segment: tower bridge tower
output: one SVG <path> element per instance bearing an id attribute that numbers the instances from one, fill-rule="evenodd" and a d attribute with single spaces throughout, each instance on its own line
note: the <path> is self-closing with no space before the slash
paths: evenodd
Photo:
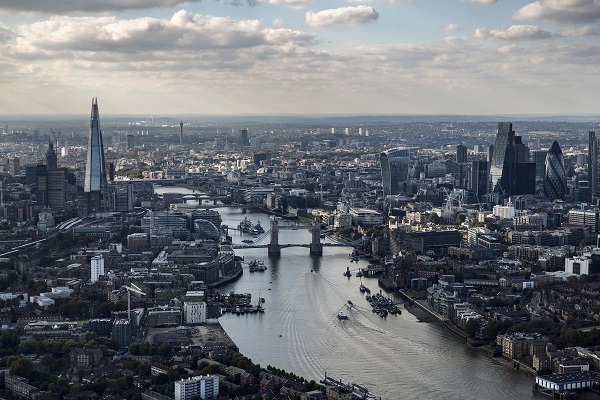
<path id="1" fill-rule="evenodd" d="M 273 215 L 270 220 L 270 231 L 271 229 L 270 238 L 270 243 L 268 246 L 268 255 L 271 256 L 271 255 L 278 256 L 281 254 L 281 247 L 278 240 L 279 227 L 277 218 Z"/>
<path id="2" fill-rule="evenodd" d="M 311 237 L 310 251 L 310 255 L 323 255 L 323 246 L 320 240 L 321 228 L 319 220 L 315 219 L 313 221 L 311 229 L 310 228 L 312 239 Z"/>

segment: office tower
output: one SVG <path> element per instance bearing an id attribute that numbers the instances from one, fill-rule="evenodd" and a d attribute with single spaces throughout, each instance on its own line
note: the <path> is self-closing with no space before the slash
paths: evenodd
<path id="1" fill-rule="evenodd" d="M 512 128 L 512 123 L 499 123 L 496 139 L 493 149 L 493 153 L 490 168 L 490 175 L 491 185 L 490 190 L 495 193 L 509 196 L 513 194 L 515 183 L 515 132 Z"/>
<path id="2" fill-rule="evenodd" d="M 102 256 L 100 255 L 101 256 L 96 256 L 92 257 L 90 267 L 91 274 L 90 281 L 93 283 L 97 282 L 99 277 L 103 275 L 104 275 L 104 260 Z"/>
<path id="3" fill-rule="evenodd" d="M 112 193 L 114 197 L 112 204 L 114 205 L 114 211 L 121 212 L 128 212 L 133 211 L 134 207 L 135 197 L 134 195 L 133 184 L 127 184 L 123 185 L 118 185 L 113 187 L 113 191 Z"/>
<path id="4" fill-rule="evenodd" d="M 489 145 L 487 146 L 486 159 L 489 164 L 492 160 L 494 151 L 494 145 Z"/>
<path id="5" fill-rule="evenodd" d="M 541 180 L 543 179 L 545 171 L 545 161 L 547 153 L 547 150 L 534 150 L 530 152 L 531 156 L 531 161 L 536 164 L 536 179 Z"/>
<path id="6" fill-rule="evenodd" d="M 598 193 L 599 184 L 598 179 L 598 141 L 597 142 L 595 131 L 589 131 L 588 158 L 588 177 L 590 196 L 590 201 L 593 202 L 594 198 L 597 197 Z"/>
<path id="7" fill-rule="evenodd" d="M 52 210 L 54 214 L 62 214 L 65 205 L 67 193 L 67 168 L 59 168 L 61 169 L 49 170 L 47 172 L 47 206 Z"/>
<path id="8" fill-rule="evenodd" d="M 488 165 L 487 161 L 472 161 L 471 166 L 470 176 L 468 189 L 472 191 L 477 196 L 478 202 L 483 202 L 483 197 L 488 191 Z"/>
<path id="9" fill-rule="evenodd" d="M 133 134 L 127 134 L 126 137 L 126 146 L 127 150 L 131 150 L 135 148 L 135 138 Z"/>
<path id="10" fill-rule="evenodd" d="M 193 398 L 208 399 L 213 399 L 219 396 L 219 378 L 215 375 L 207 375 L 205 376 L 195 376 L 175 382 L 175 400 L 189 400 Z"/>
<path id="11" fill-rule="evenodd" d="M 110 211 L 110 203 L 108 193 L 108 186 L 104 153 L 102 135 L 99 119 L 97 98 L 92 100 L 90 128 L 87 150 L 87 157 L 84 186 L 84 191 L 88 198 L 87 207 L 88 214 L 96 212 L 105 212 Z"/>
<path id="12" fill-rule="evenodd" d="M 561 149 L 557 141 L 554 141 L 546 156 L 546 166 L 543 184 L 544 192 L 545 196 L 552 200 L 562 199 L 566 193 L 566 176 L 563 157 Z"/>
<path id="13" fill-rule="evenodd" d="M 36 198 L 37 206 L 42 209 L 48 206 L 48 187 L 47 189 L 48 181 L 48 173 L 46 165 L 40 164 L 36 166 Z"/>
<path id="14" fill-rule="evenodd" d="M 513 192 L 516 195 L 535 194 L 536 172 L 536 163 L 522 162 L 524 163 L 515 163 L 515 186 Z"/>
<path id="15" fill-rule="evenodd" d="M 179 144 L 182 145 L 183 143 L 183 123 L 181 120 L 180 125 L 180 137 Z"/>
<path id="16" fill-rule="evenodd" d="M 239 132 L 239 142 L 240 146 L 245 147 L 249 146 L 249 142 L 248 131 L 247 129 L 240 129 Z"/>
<path id="17" fill-rule="evenodd" d="M 13 157 L 9 158 L 9 174 L 14 177 L 15 176 L 20 175 L 20 158 L 18 157 Z"/>
<path id="18" fill-rule="evenodd" d="M 515 162 L 518 163 L 528 163 L 529 161 L 529 147 L 522 143 L 522 137 L 520 136 L 515 136 Z"/>
<path id="19" fill-rule="evenodd" d="M 467 147 L 463 145 L 457 145 L 456 162 L 459 163 L 466 163 L 467 161 Z"/>
<path id="20" fill-rule="evenodd" d="M 383 190 L 383 196 L 402 194 L 400 193 L 406 193 L 405 187 L 409 179 L 410 151 L 408 148 L 396 148 L 380 153 L 380 160 L 382 172 Z"/>
<path id="21" fill-rule="evenodd" d="M 49 140 L 48 143 L 48 149 L 46 155 L 46 164 L 48 171 L 52 171 L 57 169 L 57 154 L 53 144 L 51 140 Z"/>
<path id="22" fill-rule="evenodd" d="M 29 185 L 33 185 L 37 183 L 37 175 L 36 171 L 37 165 L 35 164 L 27 164 L 26 167 L 26 184 Z"/>

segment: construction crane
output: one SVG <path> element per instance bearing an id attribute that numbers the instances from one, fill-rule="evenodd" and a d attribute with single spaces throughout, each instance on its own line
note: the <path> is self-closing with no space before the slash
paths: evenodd
<path id="1" fill-rule="evenodd" d="M 127 308 L 128 314 L 128 320 L 131 321 L 131 293 L 132 291 L 142 296 L 146 296 L 147 294 L 135 287 L 128 286 L 126 285 L 122 285 L 123 288 L 127 289 L 128 293 L 128 310 Z"/>

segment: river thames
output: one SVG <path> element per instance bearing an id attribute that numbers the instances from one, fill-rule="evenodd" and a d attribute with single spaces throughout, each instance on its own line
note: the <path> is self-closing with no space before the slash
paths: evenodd
<path id="1" fill-rule="evenodd" d="M 366 261 L 350 262 L 347 256 L 351 249 L 343 247 L 325 247 L 323 256 L 310 256 L 308 248 L 293 247 L 282 249 L 280 257 L 268 258 L 266 248 L 236 250 L 236 254 L 248 260 L 263 260 L 268 268 L 265 272 L 249 272 L 245 264 L 243 276 L 238 280 L 220 288 L 221 292 L 251 293 L 253 300 L 264 296 L 265 314 L 225 315 L 218 319 L 243 354 L 264 367 L 271 365 L 310 379 L 321 380 L 325 374 L 346 381 L 352 381 L 365 386 L 374 394 L 384 399 L 481 399 L 492 400 L 544 398 L 532 392 L 534 377 L 512 369 L 506 361 L 494 359 L 471 347 L 439 324 L 420 322 L 402 307 L 402 315 L 390 315 L 385 320 L 373 313 L 363 294 L 359 290 L 360 278 L 342 276 L 348 265 L 353 269 L 368 265 Z M 240 208 L 218 208 L 224 223 L 234 228 L 246 216 L 254 223 L 259 221 L 265 230 L 269 230 L 269 216 L 262 213 L 243 213 Z M 305 229 L 292 230 L 280 230 L 279 243 L 310 243 L 310 234 Z M 251 235 L 229 230 L 234 243 L 254 239 Z M 374 293 L 381 291 L 375 278 L 362 278 L 362 282 Z M 338 320 L 337 313 L 343 309 L 349 316 L 348 320 Z M 348 299 L 356 305 L 352 310 L 345 307 Z M 171 188 L 162 188 L 161 192 L 169 192 Z M 261 243 L 268 244 L 268 238 Z"/>

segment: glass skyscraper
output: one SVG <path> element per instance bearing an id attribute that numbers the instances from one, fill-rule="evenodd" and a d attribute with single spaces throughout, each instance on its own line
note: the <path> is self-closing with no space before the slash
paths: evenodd
<path id="1" fill-rule="evenodd" d="M 512 123 L 503 123 L 498 123 L 498 130 L 494 147 L 490 168 L 491 192 L 512 196 L 515 186 L 515 167 L 516 163 L 515 154 L 515 132 L 512 128 Z"/>
<path id="2" fill-rule="evenodd" d="M 102 134 L 100 126 L 97 98 L 92 100 L 91 121 L 87 150 L 87 159 L 85 172 L 84 191 L 87 195 L 88 202 L 87 207 L 89 213 L 111 211 L 108 190 L 108 185 L 104 153 Z"/>
<path id="3" fill-rule="evenodd" d="M 546 156 L 545 171 L 543 183 L 543 187 L 545 196 L 552 200 L 562 199 L 566 193 L 566 175 L 562 151 L 557 141 L 554 141 Z"/>
<path id="4" fill-rule="evenodd" d="M 383 190 L 383 194 L 384 196 L 401 194 L 405 192 L 403 185 L 407 183 L 409 178 L 410 152 L 409 148 L 396 148 L 380 153 L 380 160 L 382 172 Z"/>

